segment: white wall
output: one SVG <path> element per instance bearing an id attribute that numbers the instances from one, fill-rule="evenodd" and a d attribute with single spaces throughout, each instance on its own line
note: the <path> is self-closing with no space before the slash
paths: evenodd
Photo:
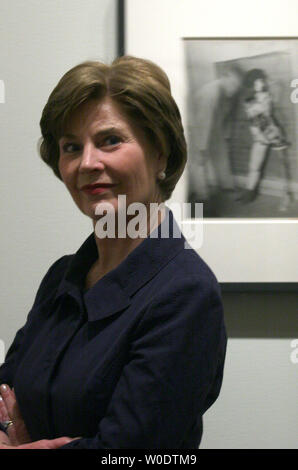
<path id="1" fill-rule="evenodd" d="M 201 449 L 298 449 L 297 434 L 298 410 L 297 400 L 298 378 L 297 379 L 298 365 L 291 362 L 290 355 L 293 350 L 290 339 L 234 338 L 228 341 L 227 355 L 223 385 L 219 399 L 205 415 L 204 422 L 204 430 Z M 249 310 L 246 315 L 250 315 Z"/>
<path id="2" fill-rule="evenodd" d="M 14 336 L 17 328 L 23 325 L 33 302 L 35 294 L 42 277 L 50 266 L 58 257 L 75 251 L 92 230 L 91 222 L 78 211 L 62 184 L 38 156 L 36 146 L 40 136 L 39 123 L 41 113 L 49 94 L 61 76 L 71 67 L 82 61 L 90 59 L 110 61 L 116 53 L 115 23 L 116 19 L 116 0 L 7 0 L 0 0 L 0 79 L 5 83 L 5 104 L 0 103 L 0 150 L 1 154 L 0 193 L 1 228 L 0 233 L 0 272 L 1 292 L 0 315 L 0 338 L 4 341 L 6 351 Z"/>

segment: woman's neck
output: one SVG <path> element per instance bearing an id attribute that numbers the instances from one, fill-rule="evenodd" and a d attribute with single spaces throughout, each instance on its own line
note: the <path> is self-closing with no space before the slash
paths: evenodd
<path id="1" fill-rule="evenodd" d="M 95 237 L 98 253 L 98 260 L 93 266 L 93 270 L 97 272 L 100 277 L 104 276 L 107 273 L 118 266 L 137 246 L 141 244 L 148 235 L 161 223 L 165 216 L 165 208 L 161 211 L 159 210 L 153 214 L 148 211 L 147 223 L 141 226 L 145 229 L 143 229 L 140 236 L 133 238 L 129 236 L 130 232 L 128 222 L 125 227 L 126 231 L 126 236 L 123 238 L 118 236 L 118 225 L 117 223 L 114 232 L 115 236 L 102 238 L 97 236 L 98 232 L 96 229 L 96 223 L 99 221 L 93 220 L 93 225 L 95 232 Z"/>

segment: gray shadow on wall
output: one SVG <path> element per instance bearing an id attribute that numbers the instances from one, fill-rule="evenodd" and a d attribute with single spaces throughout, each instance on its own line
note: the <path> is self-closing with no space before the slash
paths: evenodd
<path id="1" fill-rule="evenodd" d="M 227 332 L 229 338 L 298 338 L 298 296 L 296 292 L 222 292 Z"/>

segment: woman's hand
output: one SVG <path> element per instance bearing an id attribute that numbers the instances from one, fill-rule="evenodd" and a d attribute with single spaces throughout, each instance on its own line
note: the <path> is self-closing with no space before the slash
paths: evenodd
<path id="1" fill-rule="evenodd" d="M 41 440 L 20 445 L 14 446 L 15 445 L 6 444 L 3 442 L 1 436 L 0 439 L 0 449 L 14 449 L 12 450 L 21 449 L 56 449 L 78 438 L 73 439 L 73 438 L 66 437 L 62 437 L 50 440 Z M 6 434 L 1 432 L 1 434 Z"/>
<path id="2" fill-rule="evenodd" d="M 11 445 L 11 443 L 9 439 L 9 438 L 5 432 L 1 431 L 0 432 L 0 449 L 3 443 L 4 445 L 8 446 L 6 445 Z"/>
<path id="3" fill-rule="evenodd" d="M 14 423 L 8 427 L 7 434 L 1 431 L 0 432 L 0 449 L 56 449 L 78 438 L 71 438 L 65 436 L 50 440 L 45 440 L 47 439 L 32 442 L 21 414 L 17 403 L 14 391 L 7 385 L 1 385 L 0 390 L 1 395 L 0 398 L 0 421 L 11 421 Z"/>
<path id="4" fill-rule="evenodd" d="M 0 421 L 8 421 L 10 420 L 14 423 L 8 427 L 7 432 L 10 444 L 10 445 L 14 446 L 18 446 L 23 444 L 30 443 L 32 440 L 26 428 L 26 426 L 19 409 L 16 399 L 14 391 L 7 385 L 3 384 L 0 388 L 1 396 L 2 400 L 0 400 Z"/>

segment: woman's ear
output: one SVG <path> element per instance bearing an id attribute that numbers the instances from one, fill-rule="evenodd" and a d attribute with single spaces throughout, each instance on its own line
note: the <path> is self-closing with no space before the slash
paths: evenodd
<path id="1" fill-rule="evenodd" d="M 160 152 L 158 155 L 158 167 L 159 169 L 164 171 L 166 170 L 168 157 L 163 153 L 165 152 Z"/>

